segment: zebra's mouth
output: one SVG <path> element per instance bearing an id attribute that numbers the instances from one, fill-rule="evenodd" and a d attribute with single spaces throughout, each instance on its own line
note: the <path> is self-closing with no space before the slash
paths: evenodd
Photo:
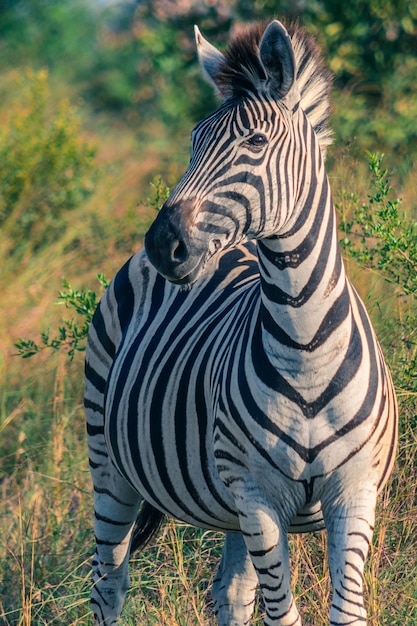
<path id="1" fill-rule="evenodd" d="M 222 249 L 222 242 L 217 233 L 212 233 L 209 228 L 199 224 L 198 228 L 193 228 L 192 222 L 188 217 L 196 203 L 191 200 L 187 200 L 173 205 L 165 204 L 145 235 L 145 247 L 149 260 L 155 268 L 165 279 L 174 284 L 181 285 L 190 285 L 196 281 L 203 272 L 208 261 Z"/>
<path id="2" fill-rule="evenodd" d="M 163 276 L 170 282 L 177 285 L 191 285 L 197 281 L 197 280 L 203 272 L 206 265 L 207 259 L 202 256 L 197 264 L 193 269 L 182 276 L 178 277 L 167 275 Z"/>
<path id="3" fill-rule="evenodd" d="M 170 206 L 166 203 L 151 226 L 145 236 L 145 247 L 149 260 L 158 272 L 166 279 L 175 284 L 186 285 L 196 281 L 206 261 L 206 250 L 191 240 L 187 221 L 184 216 L 184 212 L 189 212 L 194 205 L 191 201 L 185 201 L 179 205 Z"/>

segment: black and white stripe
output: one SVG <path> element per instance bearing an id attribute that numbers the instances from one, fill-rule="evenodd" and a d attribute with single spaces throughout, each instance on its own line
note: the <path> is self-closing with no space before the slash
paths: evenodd
<path id="1" fill-rule="evenodd" d="M 301 31 L 275 23 L 247 28 L 237 35 L 224 56 L 196 33 L 202 69 L 225 100 L 214 113 L 195 128 L 190 166 L 146 235 L 145 249 L 132 257 L 116 276 L 97 309 L 89 334 L 85 398 L 91 470 L 94 485 L 96 549 L 92 603 L 97 625 L 116 622 L 129 583 L 128 560 L 131 549 L 144 544 L 165 514 L 202 527 L 226 530 L 225 549 L 212 589 L 219 626 L 250 624 L 257 583 L 263 592 L 267 625 L 301 625 L 290 587 L 287 534 L 326 528 L 329 539 L 329 560 L 333 589 L 330 624 L 364 624 L 363 567 L 372 535 L 376 497 L 390 474 L 396 446 L 397 410 L 391 379 L 363 304 L 346 277 L 337 238 L 334 210 L 322 155 L 330 139 L 327 127 L 329 78 L 310 39 Z"/>

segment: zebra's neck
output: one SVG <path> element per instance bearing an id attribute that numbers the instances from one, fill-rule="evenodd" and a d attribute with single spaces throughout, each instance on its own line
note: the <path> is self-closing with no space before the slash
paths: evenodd
<path id="1" fill-rule="evenodd" d="M 296 377 L 302 376 L 304 371 L 314 371 L 310 364 L 315 359 L 317 367 L 324 358 L 332 359 L 344 351 L 341 345 L 347 345 L 350 334 L 350 302 L 349 291 L 338 242 L 335 215 L 329 183 L 322 163 L 299 197 L 293 223 L 287 227 L 286 232 L 275 237 L 261 240 L 258 245 L 262 300 L 261 313 L 263 346 L 268 357 L 282 371 L 284 361 Z M 293 365 L 288 365 L 290 359 Z"/>

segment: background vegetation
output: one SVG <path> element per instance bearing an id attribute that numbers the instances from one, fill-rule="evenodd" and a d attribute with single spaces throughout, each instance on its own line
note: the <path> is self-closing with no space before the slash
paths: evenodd
<path id="1" fill-rule="evenodd" d="M 351 278 L 367 304 L 395 378 L 401 410 L 400 448 L 394 474 L 380 501 L 377 527 L 367 574 L 370 626 L 414 626 L 417 622 L 417 478 L 416 474 L 417 390 L 417 251 L 416 246 L 417 198 L 417 7 L 413 2 L 380 0 L 341 2 L 326 0 L 308 3 L 273 0 L 150 0 L 110 3 L 74 0 L 6 0 L 0 3 L 0 278 L 2 292 L 0 334 L 0 487 L 2 491 L 0 538 L 0 623 L 6 625 L 89 624 L 90 555 L 93 548 L 91 487 L 85 449 L 82 401 L 82 339 L 71 344 L 101 288 L 95 276 L 102 272 L 110 279 L 132 252 L 136 251 L 162 197 L 164 185 L 173 186 L 187 163 L 189 133 L 194 123 L 216 106 L 214 96 L 202 80 L 196 62 L 192 32 L 193 23 L 221 47 L 235 21 L 287 16 L 298 19 L 317 37 L 335 77 L 333 97 L 335 141 L 327 162 L 340 218 L 340 234 Z M 221 549 L 221 534 L 198 531 L 170 522 L 154 545 L 138 556 L 132 569 L 133 587 L 121 624 L 213 625 L 208 587 Z M 323 534 L 292 539 L 294 589 L 308 626 L 326 625 L 329 583 Z M 34 344 L 60 346 L 59 350 L 44 349 L 31 359 L 16 358 L 18 337 L 25 337 L 27 352 Z M 373 153 L 386 153 L 383 161 Z"/>

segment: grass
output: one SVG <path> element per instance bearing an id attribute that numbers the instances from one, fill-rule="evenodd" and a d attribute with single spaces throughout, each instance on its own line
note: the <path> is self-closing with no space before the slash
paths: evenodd
<path id="1" fill-rule="evenodd" d="M 2 526 L 0 542 L 1 558 L 0 621 L 5 624 L 22 624 L 81 623 L 80 610 L 88 611 L 89 566 L 87 562 L 92 529 L 90 512 L 91 496 L 88 468 L 83 451 L 84 432 L 80 394 L 75 394 L 71 384 L 71 367 L 63 354 L 56 357 L 54 366 L 43 362 L 39 373 L 30 373 L 28 364 L 24 363 L 22 370 L 26 384 L 24 396 L 6 418 L 2 415 L 1 437 L 3 469 L 2 474 Z M 5 397 L 5 405 L 16 402 L 17 397 L 7 392 L 8 382 L 6 378 L 2 392 Z"/>

